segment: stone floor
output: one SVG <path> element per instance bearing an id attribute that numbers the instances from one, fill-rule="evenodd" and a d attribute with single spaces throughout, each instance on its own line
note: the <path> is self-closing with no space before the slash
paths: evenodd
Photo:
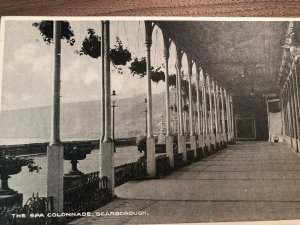
<path id="1" fill-rule="evenodd" d="M 300 159 L 282 144 L 272 144 L 265 142 L 245 142 L 239 143 L 200 161 L 183 168 L 164 178 L 144 181 L 135 181 L 129 182 L 117 188 L 116 193 L 118 198 L 104 207 L 93 212 L 120 212 L 129 211 L 143 213 L 139 216 L 119 216 L 85 217 L 71 222 L 70 224 L 82 224 L 86 225 L 93 224 L 143 224 L 221 222 L 238 221 L 258 221 L 281 220 L 291 220 L 300 219 Z M 291 221 L 287 224 L 300 224 L 300 221 Z"/>

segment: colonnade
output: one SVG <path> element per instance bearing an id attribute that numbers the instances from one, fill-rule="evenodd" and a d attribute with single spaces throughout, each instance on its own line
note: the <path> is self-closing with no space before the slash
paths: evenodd
<path id="1" fill-rule="evenodd" d="M 187 162 L 187 140 L 189 143 L 190 151 L 194 151 L 194 157 L 197 157 L 196 150 L 201 150 L 203 154 L 210 153 L 224 147 L 229 143 L 234 141 L 233 114 L 233 110 L 232 95 L 209 75 L 205 71 L 190 52 L 185 52 L 188 60 L 189 104 L 189 134 L 183 124 L 182 79 L 182 57 L 184 53 L 179 44 L 169 38 L 163 30 L 164 44 L 165 82 L 166 138 L 166 154 L 169 159 L 170 167 L 174 168 L 174 149 L 173 149 L 175 138 L 178 148 L 178 153 L 182 153 L 183 163 Z M 102 84 L 101 91 L 102 95 L 101 120 L 101 130 L 99 160 L 99 170 L 100 178 L 107 177 L 107 187 L 110 192 L 110 196 L 114 197 L 114 144 L 112 140 L 111 125 L 111 102 L 110 95 L 111 91 L 110 66 L 110 25 L 109 21 L 102 21 Z M 63 212 L 63 154 L 64 150 L 60 140 L 59 115 L 60 63 L 60 22 L 56 21 L 54 28 L 55 59 L 53 111 L 52 124 L 52 136 L 50 145 L 47 154 L 47 165 L 48 169 L 47 180 L 47 195 L 53 197 L 54 207 L 54 211 L 59 212 Z M 154 23 L 149 21 L 145 21 L 146 73 L 147 71 L 147 138 L 146 142 L 147 174 L 151 177 L 156 177 L 156 168 L 155 139 L 153 135 L 152 107 L 151 68 L 151 58 L 152 32 L 154 27 Z M 170 55 L 169 51 L 171 40 L 176 44 L 176 98 L 178 126 L 177 134 L 172 134 L 170 127 L 170 105 L 168 60 Z M 192 78 L 193 74 L 192 69 L 194 63 L 196 66 L 196 104 L 192 98 Z"/>
<path id="2" fill-rule="evenodd" d="M 300 104 L 299 89 L 299 62 L 300 50 L 299 46 L 300 40 L 300 21 L 292 21 L 289 22 L 284 46 L 285 50 L 283 53 L 282 64 L 280 69 L 279 78 L 278 82 L 279 82 L 280 93 L 281 111 L 283 141 L 287 143 L 289 147 L 295 151 L 295 152 L 299 152 L 300 144 L 300 115 L 299 108 Z"/>
<path id="3" fill-rule="evenodd" d="M 298 153 L 300 146 L 299 144 L 300 140 L 300 117 L 299 108 L 300 104 L 299 97 L 299 79 L 297 71 L 299 70 L 299 61 L 298 57 L 293 59 L 292 65 L 285 82 L 281 90 L 280 97 L 281 106 L 282 110 L 281 111 L 282 115 L 283 127 L 282 131 L 283 135 L 283 139 L 288 145 L 291 148 Z"/>
<path id="4" fill-rule="evenodd" d="M 162 30 L 164 45 L 165 81 L 165 101 L 166 123 L 166 154 L 169 159 L 171 167 L 174 167 L 174 159 L 173 142 L 175 137 L 177 140 L 178 152 L 182 154 L 184 162 L 187 162 L 187 136 L 188 136 L 190 147 L 194 152 L 196 158 L 196 148 L 202 149 L 203 154 L 212 152 L 226 146 L 228 142 L 234 142 L 234 124 L 232 95 L 209 75 L 205 71 L 196 60 L 190 52 L 186 52 L 188 64 L 189 100 L 189 133 L 184 129 L 183 114 L 182 89 L 182 56 L 184 52 L 176 41 L 168 37 L 166 32 Z M 147 142 L 147 172 L 149 176 L 156 176 L 155 143 L 155 139 L 153 135 L 152 124 L 152 101 L 151 78 L 151 54 L 152 34 L 155 24 L 150 21 L 145 21 L 145 39 L 148 83 L 147 94 L 148 101 Z M 170 123 L 170 99 L 168 77 L 168 61 L 170 56 L 169 51 L 171 41 L 173 41 L 176 47 L 176 104 L 177 106 L 178 134 L 171 134 Z M 196 66 L 196 85 L 197 101 L 195 105 L 192 98 L 192 69 L 194 62 Z M 197 118 L 194 117 L 195 112 L 197 112 Z"/>

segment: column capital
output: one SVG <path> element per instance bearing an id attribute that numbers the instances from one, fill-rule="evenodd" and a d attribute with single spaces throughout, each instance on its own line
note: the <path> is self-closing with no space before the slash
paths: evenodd
<path id="1" fill-rule="evenodd" d="M 223 90 L 221 86 L 219 86 L 219 92 L 222 99 L 224 95 L 223 93 Z"/>
<path id="2" fill-rule="evenodd" d="M 204 86 L 205 85 L 205 81 L 204 72 L 202 68 L 200 70 L 200 82 L 201 86 Z"/>
<path id="3" fill-rule="evenodd" d="M 182 66 L 182 64 L 180 63 L 176 63 L 175 66 L 176 70 L 180 73 Z"/>
<path id="4" fill-rule="evenodd" d="M 152 34 L 154 26 L 154 23 L 151 21 L 147 21 L 143 22 L 145 23 L 145 44 L 147 48 L 150 48 L 152 44 Z"/>
<path id="5" fill-rule="evenodd" d="M 196 71 L 196 80 L 199 81 L 200 79 L 200 73 L 201 67 L 197 65 L 199 64 L 195 61 Z"/>
<path id="6" fill-rule="evenodd" d="M 219 88 L 218 83 L 215 83 L 215 88 L 217 96 L 219 93 Z"/>
<path id="7" fill-rule="evenodd" d="M 188 74 L 190 78 L 192 76 L 192 72 L 193 62 L 192 57 L 190 53 L 186 53 L 188 65 Z"/>
<path id="8" fill-rule="evenodd" d="M 211 86 L 214 92 L 215 87 L 215 83 L 213 78 L 211 78 Z"/>
<path id="9" fill-rule="evenodd" d="M 208 73 L 206 73 L 206 82 L 207 86 L 211 87 L 210 86 L 210 77 Z"/>
<path id="10" fill-rule="evenodd" d="M 180 46 L 176 45 L 176 67 L 177 69 L 181 69 L 182 65 L 182 61 L 183 51 L 178 47 Z"/>
<path id="11" fill-rule="evenodd" d="M 165 60 L 168 60 L 169 58 L 169 50 L 171 42 L 171 40 L 168 36 L 165 30 L 161 29 L 163 37 L 164 47 L 164 54 L 163 56 Z"/>

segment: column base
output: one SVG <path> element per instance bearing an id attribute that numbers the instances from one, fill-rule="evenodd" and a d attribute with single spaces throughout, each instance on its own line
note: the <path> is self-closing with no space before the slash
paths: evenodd
<path id="1" fill-rule="evenodd" d="M 185 137 L 180 135 L 178 137 L 178 149 L 179 153 L 182 153 L 183 157 L 183 162 L 186 163 L 187 163 L 187 160 L 186 147 Z"/>
<path id="2" fill-rule="evenodd" d="M 114 143 L 110 140 L 111 141 L 100 142 L 100 150 L 99 154 L 100 164 L 100 169 L 99 167 L 100 175 L 99 173 L 100 178 L 105 177 L 107 177 L 107 186 L 109 193 L 109 197 L 113 198 L 114 196 L 115 181 L 114 176 Z"/>
<path id="3" fill-rule="evenodd" d="M 200 148 L 203 148 L 204 146 L 204 138 L 202 134 L 198 134 L 198 144 Z"/>
<path id="4" fill-rule="evenodd" d="M 154 137 L 150 137 L 152 138 L 147 138 L 146 143 L 147 149 L 146 153 L 147 151 L 147 175 L 151 177 L 156 177 L 156 167 L 155 150 L 155 141 Z"/>
<path id="5" fill-rule="evenodd" d="M 197 151 L 199 152 L 198 155 L 200 156 L 197 156 L 197 159 L 200 159 L 205 157 L 205 148 L 204 150 L 205 145 L 204 142 L 205 144 L 204 135 L 202 134 L 198 134 L 198 146 L 199 144 L 198 148 L 201 149 Z"/>
<path id="6" fill-rule="evenodd" d="M 209 134 L 205 134 L 204 141 L 204 145 L 205 155 L 210 155 L 211 153 L 211 141 L 210 136 Z"/>
<path id="7" fill-rule="evenodd" d="M 287 144 L 290 149 L 292 145 L 291 142 L 291 138 L 287 136 L 286 139 L 286 144 Z"/>
<path id="8" fill-rule="evenodd" d="M 292 137 L 291 142 L 292 143 L 291 148 L 292 148 L 294 152 L 298 152 L 298 146 L 297 141 L 294 137 L 293 139 Z"/>
<path id="9" fill-rule="evenodd" d="M 64 162 L 63 158 L 64 154 L 64 149 L 62 145 L 50 145 L 47 149 L 47 196 L 52 196 L 53 198 L 53 212 L 59 212 L 57 213 L 63 212 L 64 201 L 63 200 L 63 191 L 64 193 L 63 186 L 63 178 Z"/>
<path id="10" fill-rule="evenodd" d="M 214 153 L 217 151 L 216 140 L 216 135 L 212 134 L 210 134 L 211 140 L 211 152 Z"/>
<path id="11" fill-rule="evenodd" d="M 191 150 L 194 150 L 194 157 L 196 160 L 197 156 L 197 151 L 196 153 L 197 145 L 196 136 L 195 135 L 191 135 L 190 138 Z"/>
<path id="12" fill-rule="evenodd" d="M 171 136 L 166 136 L 166 152 L 167 156 L 169 159 L 170 167 L 173 168 L 174 168 L 174 159 L 173 144 L 173 137 Z"/>

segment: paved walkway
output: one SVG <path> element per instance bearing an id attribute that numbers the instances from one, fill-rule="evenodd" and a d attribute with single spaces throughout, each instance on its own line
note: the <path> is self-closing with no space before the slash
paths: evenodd
<path id="1" fill-rule="evenodd" d="M 293 153 L 286 148 L 284 144 L 272 144 L 265 142 L 247 142 L 239 143 L 200 161 L 183 168 L 164 178 L 144 181 L 133 181 L 116 188 L 117 199 L 95 212 L 107 212 L 142 211 L 143 216 L 119 216 L 89 217 L 78 219 L 69 224 L 106 224 L 144 224 L 177 223 L 221 222 L 232 221 L 252 221 L 296 219 L 300 219 L 300 159 Z"/>

